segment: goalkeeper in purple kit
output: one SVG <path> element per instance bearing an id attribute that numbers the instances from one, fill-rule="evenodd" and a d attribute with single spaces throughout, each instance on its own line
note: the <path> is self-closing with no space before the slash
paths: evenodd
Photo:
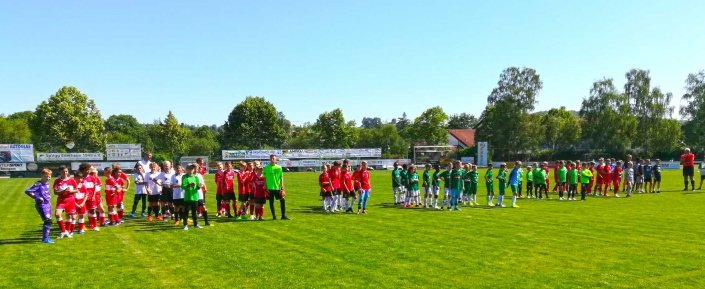
<path id="1" fill-rule="evenodd" d="M 45 169 L 42 172 L 42 179 L 25 190 L 25 194 L 31 197 L 35 200 L 35 208 L 43 221 L 43 226 L 42 233 L 43 231 L 42 243 L 53 244 L 53 240 L 49 238 L 49 234 L 52 223 L 52 210 L 50 201 L 51 195 L 49 186 L 49 182 L 52 174 L 51 170 Z"/>

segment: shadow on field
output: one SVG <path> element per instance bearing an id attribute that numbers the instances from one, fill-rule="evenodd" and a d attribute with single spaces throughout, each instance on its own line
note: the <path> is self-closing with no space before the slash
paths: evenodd
<path id="1" fill-rule="evenodd" d="M 28 243 L 40 243 L 42 239 L 42 230 L 33 230 L 35 231 L 30 231 L 22 233 L 19 238 L 8 239 L 4 239 L 0 240 L 0 246 L 5 245 L 30 244 Z"/>
<path id="2" fill-rule="evenodd" d="M 291 210 L 291 211 L 302 214 L 330 214 L 325 211 L 324 212 L 322 205 L 318 206 L 303 206 L 299 209 L 295 209 Z"/>

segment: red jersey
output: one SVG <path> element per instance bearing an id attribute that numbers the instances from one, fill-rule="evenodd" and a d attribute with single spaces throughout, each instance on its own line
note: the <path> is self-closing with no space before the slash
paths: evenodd
<path id="1" fill-rule="evenodd" d="M 223 176 L 224 172 L 219 171 L 214 174 L 214 178 L 216 185 L 216 194 L 222 194 L 223 192 L 223 183 L 222 185 L 223 180 Z"/>
<path id="2" fill-rule="evenodd" d="M 556 167 L 554 169 L 554 181 L 557 182 L 558 182 L 558 171 L 560 168 L 560 166 L 556 165 Z"/>
<path id="3" fill-rule="evenodd" d="M 612 169 L 610 165 L 605 165 L 605 173 L 604 179 L 609 180 L 607 181 L 611 180 L 612 173 Z"/>
<path id="4" fill-rule="evenodd" d="M 319 175 L 319 185 L 321 188 L 321 192 L 331 192 L 332 190 L 329 174 L 325 172 L 324 172 Z"/>
<path id="5" fill-rule="evenodd" d="M 80 183 L 78 183 L 77 188 L 78 192 L 74 194 L 74 198 L 77 204 L 78 203 L 82 203 L 85 198 L 87 197 L 86 188 L 84 187 L 82 182 Z"/>
<path id="6" fill-rule="evenodd" d="M 112 177 L 110 177 L 106 179 L 105 195 L 108 197 L 115 195 L 123 191 L 124 181 L 120 178 L 116 179 Z"/>
<path id="7" fill-rule="evenodd" d="M 684 154 L 682 155 L 680 160 L 681 160 L 683 166 L 686 167 L 690 167 L 694 166 L 695 156 L 694 154 L 690 153 L 686 154 Z"/>
<path id="8" fill-rule="evenodd" d="M 226 194 L 234 194 L 234 183 L 235 173 L 232 171 L 225 171 L 223 175 L 223 193 Z"/>
<path id="9" fill-rule="evenodd" d="M 611 178 L 615 183 L 619 183 L 621 179 L 622 169 L 620 166 L 616 166 L 612 171 L 612 178 Z"/>
<path id="10" fill-rule="evenodd" d="M 238 193 L 239 195 L 243 195 L 247 193 L 246 183 L 247 183 L 248 172 L 242 170 L 237 173 L 238 189 Z"/>
<path id="11" fill-rule="evenodd" d="M 94 189 L 94 193 L 98 193 L 99 194 L 101 190 L 102 182 L 99 176 L 93 176 Z"/>
<path id="12" fill-rule="evenodd" d="M 341 188 L 340 175 L 340 170 L 338 169 L 330 169 L 328 172 L 330 180 L 334 189 L 339 189 Z"/>
<path id="13" fill-rule="evenodd" d="M 206 166 L 200 166 L 199 168 L 199 172 L 201 175 L 205 175 L 206 171 Z"/>
<path id="14" fill-rule="evenodd" d="M 354 171 L 352 174 L 352 179 L 354 183 L 354 189 L 357 190 L 359 189 L 361 185 L 359 181 L 358 176 L 360 172 L 361 171 Z"/>
<path id="15" fill-rule="evenodd" d="M 549 167 L 547 166 L 543 168 L 546 173 L 546 179 L 547 183 L 549 181 L 550 171 Z M 558 174 L 553 174 L 556 175 Z"/>
<path id="16" fill-rule="evenodd" d="M 253 185 L 253 196 L 256 198 L 265 198 L 267 192 L 265 184 L 265 178 L 263 175 L 257 176 L 257 175 L 253 173 L 251 179 L 251 181 Z"/>
<path id="17" fill-rule="evenodd" d="M 599 165 L 597 168 L 598 173 L 597 178 L 599 180 L 603 179 L 605 176 L 605 165 Z"/>
<path id="18" fill-rule="evenodd" d="M 72 177 L 67 179 L 56 179 L 53 184 L 54 191 L 61 191 L 68 190 L 73 191 L 77 186 L 76 182 Z M 72 193 L 65 192 L 59 195 L 57 199 L 57 203 L 60 203 L 68 201 L 74 201 L 74 194 Z"/>
<path id="19" fill-rule="evenodd" d="M 347 171 L 343 171 L 342 174 L 342 183 L 344 184 L 342 190 L 344 193 L 354 192 L 353 184 L 352 181 L 352 177 L 351 173 Z"/>
<path id="20" fill-rule="evenodd" d="M 576 170 L 578 171 L 578 184 L 581 184 L 581 173 L 580 175 L 581 170 L 581 166 L 576 166 Z"/>
<path id="21" fill-rule="evenodd" d="M 247 192 L 248 194 L 253 195 L 255 190 L 257 174 L 253 172 L 249 172 L 247 176 L 247 188 L 246 186 Z"/>
<path id="22" fill-rule="evenodd" d="M 590 167 L 589 169 L 590 171 L 593 175 L 594 177 L 595 175 L 595 169 L 594 167 Z M 595 179 L 590 179 L 590 183 L 592 183 L 594 180 Z"/>
<path id="23" fill-rule="evenodd" d="M 361 189 L 364 190 L 369 190 L 371 189 L 369 177 L 369 171 L 364 170 L 366 171 L 361 171 L 359 175 L 358 173 L 358 180 L 361 184 Z"/>
<path id="24" fill-rule="evenodd" d="M 128 176 L 123 172 L 121 172 L 119 178 L 123 180 L 123 181 L 127 181 L 128 180 Z"/>
<path id="25" fill-rule="evenodd" d="M 89 198 L 93 199 L 94 196 L 96 191 L 96 187 L 100 187 L 100 183 L 96 184 L 95 180 L 96 178 L 91 175 L 87 175 L 81 182 L 83 188 L 84 188 L 85 192 Z"/>

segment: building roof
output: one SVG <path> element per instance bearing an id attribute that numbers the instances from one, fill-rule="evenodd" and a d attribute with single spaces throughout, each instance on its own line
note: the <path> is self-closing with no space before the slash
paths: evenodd
<path id="1" fill-rule="evenodd" d="M 447 131 L 456 139 L 467 147 L 474 147 L 475 145 L 475 141 L 474 137 L 475 133 L 475 130 L 469 129 L 451 129 Z"/>

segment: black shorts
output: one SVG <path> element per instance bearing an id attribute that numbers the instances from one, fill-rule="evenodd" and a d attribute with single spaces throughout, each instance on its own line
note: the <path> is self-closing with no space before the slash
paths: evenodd
<path id="1" fill-rule="evenodd" d="M 343 197 L 347 199 L 350 198 L 354 198 L 356 197 L 356 193 L 354 192 L 346 192 L 348 193 L 343 193 Z"/>
<path id="2" fill-rule="evenodd" d="M 203 200 L 198 200 L 198 206 L 200 207 L 204 207 L 205 205 L 205 199 L 201 199 Z"/>
<path id="3" fill-rule="evenodd" d="M 333 195 L 340 196 L 342 194 L 340 190 L 341 189 L 333 189 Z"/>
<path id="4" fill-rule="evenodd" d="M 259 198 L 257 197 L 253 197 L 254 201 L 255 204 L 260 205 L 264 205 L 266 202 L 266 198 L 263 197 Z"/>
<path id="5" fill-rule="evenodd" d="M 645 177 L 644 180 L 644 182 L 649 183 L 653 182 L 652 181 L 652 177 Z"/>
<path id="6" fill-rule="evenodd" d="M 661 182 L 662 178 L 661 175 L 655 175 L 654 177 L 654 181 L 657 182 Z"/>
<path id="7" fill-rule="evenodd" d="M 163 202 L 171 202 L 173 199 L 173 189 L 171 188 L 163 188 L 160 200 Z"/>
<path id="8" fill-rule="evenodd" d="M 249 195 L 245 194 L 239 194 L 238 196 L 238 200 L 239 202 L 243 202 L 243 203 L 248 201 L 249 199 Z"/>
<path id="9" fill-rule="evenodd" d="M 184 205 L 184 200 L 183 198 L 181 199 L 173 199 L 173 204 L 175 207 L 179 207 Z"/>
<path id="10" fill-rule="evenodd" d="M 685 167 L 684 165 L 683 170 L 683 176 L 694 176 L 694 166 L 689 166 Z"/>
<path id="11" fill-rule="evenodd" d="M 224 193 L 226 194 L 222 194 L 222 196 L 223 200 L 227 201 L 231 201 L 236 200 L 235 195 L 234 193 Z"/>
<path id="12" fill-rule="evenodd" d="M 275 199 L 278 200 L 279 200 L 283 198 L 281 195 L 281 190 L 268 190 L 269 194 L 269 196 L 268 198 L 270 201 Z"/>
<path id="13" fill-rule="evenodd" d="M 216 204 L 221 204 L 221 203 L 223 200 L 223 195 L 221 194 L 216 194 Z"/>
<path id="14" fill-rule="evenodd" d="M 160 200 L 160 195 L 148 195 L 148 202 L 159 202 Z"/>
<path id="15" fill-rule="evenodd" d="M 331 197 L 333 195 L 332 192 L 321 192 L 321 197 Z"/>

